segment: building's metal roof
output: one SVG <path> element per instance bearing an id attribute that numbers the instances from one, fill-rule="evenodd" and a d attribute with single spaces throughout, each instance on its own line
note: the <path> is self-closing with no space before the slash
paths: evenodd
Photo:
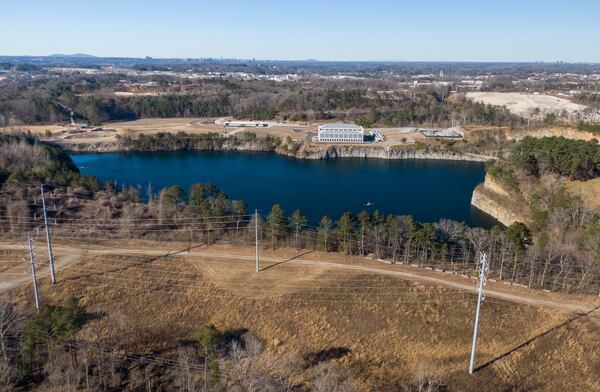
<path id="1" fill-rule="evenodd" d="M 361 130 L 364 128 L 360 126 L 355 124 L 330 123 L 332 124 L 324 124 L 320 126 L 319 125 L 319 129 L 329 129 L 333 128 L 338 129 L 359 130 Z"/>

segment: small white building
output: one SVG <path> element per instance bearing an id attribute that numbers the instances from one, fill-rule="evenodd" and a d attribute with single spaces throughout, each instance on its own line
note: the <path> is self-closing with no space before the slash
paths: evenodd
<path id="1" fill-rule="evenodd" d="M 223 124 L 224 127 L 267 127 L 269 123 L 257 121 L 225 121 Z"/>
<path id="2" fill-rule="evenodd" d="M 364 128 L 355 124 L 325 124 L 318 127 L 318 134 L 317 138 L 318 142 L 339 143 L 362 143 L 364 140 Z"/>
<path id="3" fill-rule="evenodd" d="M 456 128 L 450 128 L 445 130 L 431 129 L 424 129 L 420 131 L 425 137 L 432 138 L 453 138 L 460 139 L 464 138 L 464 133 Z"/>

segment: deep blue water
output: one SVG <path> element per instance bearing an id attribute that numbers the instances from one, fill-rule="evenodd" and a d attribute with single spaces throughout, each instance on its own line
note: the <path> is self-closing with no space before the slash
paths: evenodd
<path id="1" fill-rule="evenodd" d="M 378 209 L 385 214 L 411 215 L 420 221 L 433 222 L 446 218 L 465 222 L 472 226 L 490 227 L 497 222 L 489 216 L 471 206 L 470 201 L 473 189 L 484 180 L 484 167 L 482 163 L 451 161 L 356 159 L 320 160 L 304 160 L 284 157 L 269 153 L 179 152 L 94 153 L 72 154 L 73 159 L 83 174 L 96 175 L 101 181 L 116 180 L 119 185 L 140 185 L 144 196 L 147 183 L 151 183 L 155 192 L 163 187 L 179 183 L 185 190 L 193 183 L 201 182 L 212 183 L 222 190 L 231 198 L 246 201 L 249 212 L 258 207 L 260 213 L 267 213 L 273 204 L 280 203 L 288 214 L 298 208 L 315 223 L 323 214 L 337 219 L 345 210 L 355 214 L 364 209 L 371 210 Z M 375 204 L 371 207 L 364 207 L 368 201 Z"/>

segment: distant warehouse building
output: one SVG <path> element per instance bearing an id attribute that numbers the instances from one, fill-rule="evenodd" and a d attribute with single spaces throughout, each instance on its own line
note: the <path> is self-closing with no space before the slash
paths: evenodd
<path id="1" fill-rule="evenodd" d="M 364 140 L 364 127 L 353 124 L 325 124 L 318 127 L 318 134 L 317 138 L 318 142 L 327 142 L 350 143 L 362 143 Z"/>
<path id="2" fill-rule="evenodd" d="M 250 121 L 225 121 L 223 124 L 224 127 L 267 127 L 268 123 L 264 122 Z"/>

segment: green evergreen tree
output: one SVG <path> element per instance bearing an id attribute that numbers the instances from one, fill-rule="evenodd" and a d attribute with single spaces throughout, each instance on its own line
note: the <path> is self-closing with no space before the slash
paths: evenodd
<path id="1" fill-rule="evenodd" d="M 286 224 L 285 212 L 279 204 L 275 204 L 272 208 L 270 212 L 267 217 L 271 239 L 271 243 L 272 249 L 275 249 L 276 240 L 281 237 L 285 236 Z"/>
<path id="2" fill-rule="evenodd" d="M 352 237 L 354 233 L 355 227 L 354 218 L 351 213 L 345 211 L 340 218 L 337 223 L 337 235 L 340 240 L 342 244 L 343 249 L 346 255 L 352 254 Z"/>
<path id="3" fill-rule="evenodd" d="M 195 333 L 194 337 L 201 351 L 204 358 L 204 368 L 205 390 L 208 390 L 208 382 L 212 385 L 216 384 L 218 382 L 220 374 L 217 359 L 217 351 L 221 334 L 219 330 L 212 324 L 207 324 L 202 327 Z M 209 378 L 208 373 L 209 369 L 211 373 Z"/>
<path id="4" fill-rule="evenodd" d="M 307 224 L 308 220 L 301 212 L 298 208 L 293 213 L 290 218 L 290 227 L 294 231 L 295 239 L 296 249 L 300 249 L 299 241 L 301 232 Z"/>
<path id="5" fill-rule="evenodd" d="M 331 244 L 331 238 L 333 222 L 328 216 L 324 216 L 321 220 L 317 229 L 320 241 L 322 245 L 322 249 L 327 253 L 329 249 Z"/>

